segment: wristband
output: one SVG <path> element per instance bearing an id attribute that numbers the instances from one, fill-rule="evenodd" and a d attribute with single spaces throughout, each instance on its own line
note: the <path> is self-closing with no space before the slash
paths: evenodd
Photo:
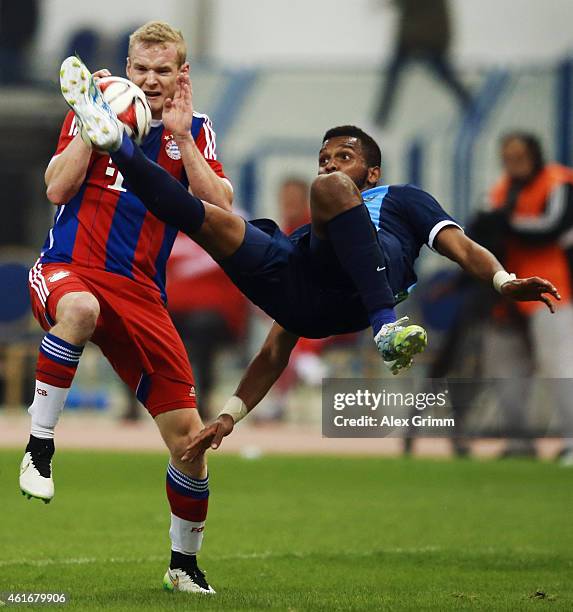
<path id="1" fill-rule="evenodd" d="M 509 273 L 504 270 L 500 270 L 494 274 L 493 279 L 493 286 L 497 292 L 501 293 L 501 289 L 504 284 L 508 282 L 512 281 L 516 279 L 516 275 L 512 273 Z"/>
<path id="2" fill-rule="evenodd" d="M 224 414 L 231 416 L 235 424 L 245 417 L 248 412 L 247 408 L 243 401 L 237 396 L 233 396 L 228 399 L 224 407 L 217 416 L 217 418 Z"/>

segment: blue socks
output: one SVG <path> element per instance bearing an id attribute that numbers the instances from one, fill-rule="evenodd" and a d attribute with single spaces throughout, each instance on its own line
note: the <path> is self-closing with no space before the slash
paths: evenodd
<path id="1" fill-rule="evenodd" d="M 374 336 L 376 336 L 382 327 L 382 326 L 386 324 L 395 322 L 397 319 L 395 312 L 393 308 L 382 308 L 382 309 L 367 313 L 373 330 Z"/>
<path id="2" fill-rule="evenodd" d="M 395 300 L 387 278 L 385 257 L 378 242 L 377 233 L 373 225 L 367 209 L 363 204 L 352 208 L 331 219 L 327 224 L 327 234 L 337 255 L 342 267 L 352 279 L 360 295 L 370 320 L 374 335 L 378 334 L 383 324 L 397 321 L 393 308 Z"/>
<path id="3" fill-rule="evenodd" d="M 110 153 L 112 159 L 122 173 L 132 192 L 137 195 L 149 211 L 166 224 L 179 229 L 187 234 L 192 234 L 198 231 L 203 223 L 205 216 L 205 208 L 202 201 L 188 192 L 186 188 L 163 168 L 145 156 L 141 149 L 132 142 L 124 132 L 122 143 L 117 151 Z"/>

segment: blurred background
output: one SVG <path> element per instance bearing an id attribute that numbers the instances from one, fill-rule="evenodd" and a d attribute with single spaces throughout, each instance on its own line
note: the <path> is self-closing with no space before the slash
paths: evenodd
<path id="1" fill-rule="evenodd" d="M 26 271 L 36 258 L 56 211 L 44 196 L 43 172 L 54 151 L 66 106 L 58 90 L 58 68 L 63 58 L 77 52 L 92 70 L 106 66 L 115 74 L 124 74 L 128 34 L 146 21 L 160 18 L 181 29 L 189 45 L 195 108 L 211 116 L 217 136 L 218 156 L 235 188 L 235 208 L 249 217 L 272 216 L 288 231 L 308 220 L 308 187 L 317 171 L 317 154 L 324 132 L 335 125 L 356 124 L 377 138 L 383 152 L 383 183 L 411 182 L 432 193 L 446 209 L 483 241 L 495 237 L 492 247 L 502 259 L 511 240 L 521 240 L 521 257 L 528 258 L 528 249 L 557 248 L 569 262 L 569 193 L 559 211 L 547 221 L 548 204 L 537 207 L 542 227 L 534 237 L 523 236 L 512 220 L 518 195 L 493 197 L 491 190 L 517 155 L 532 163 L 527 177 L 513 177 L 518 187 L 540 178 L 546 163 L 571 166 L 573 151 L 573 4 L 568 0 L 378 0 L 273 2 L 268 0 L 165 0 L 160 4 L 99 0 L 97 5 L 63 0 L 0 1 L 0 128 L 4 145 L 0 152 L 0 186 L 4 218 L 0 231 L 0 441 L 24 444 L 40 331 L 30 313 Z M 534 313 L 508 309 L 489 288 L 477 288 L 444 259 L 427 251 L 419 262 L 419 287 L 401 309 L 429 329 L 430 344 L 410 377 L 513 378 L 522 393 L 491 393 L 488 401 L 506 414 L 509 442 L 499 441 L 491 453 L 567 455 L 571 411 L 567 400 L 529 401 L 536 393 L 519 382 L 536 374 L 548 376 L 539 348 L 540 337 Z M 197 377 L 199 398 L 205 417 L 219 410 L 270 326 L 270 321 L 236 294 L 232 296 L 217 289 L 224 280 L 213 261 L 184 238 L 176 244 L 167 282 L 173 316 L 186 342 Z M 278 387 L 248 420 L 240 445 L 247 452 L 317 445 L 320 428 L 320 384 L 323 377 L 386 377 L 368 332 L 356 336 L 301 343 Z M 94 345 L 88 345 L 66 407 L 74 438 L 88 417 L 109 434 L 110 444 L 120 444 L 121 434 L 132 446 L 161 445 L 148 417 L 123 386 Z M 467 454 L 476 444 L 465 437 L 491 432 L 486 410 L 466 418 L 466 400 L 454 441 L 421 441 L 427 452 Z M 414 450 L 413 439 L 359 442 L 354 446 L 376 453 Z M 535 164 L 535 150 L 521 132 L 533 135 L 543 155 L 542 167 Z M 517 151 L 505 151 L 513 142 L 499 141 L 504 134 L 516 131 Z M 566 379 L 573 364 L 565 354 L 558 376 Z M 534 445 L 529 436 L 552 436 L 552 446 Z M 556 343 L 566 341 L 572 330 L 562 326 Z M 552 183 L 544 198 L 551 202 Z"/>

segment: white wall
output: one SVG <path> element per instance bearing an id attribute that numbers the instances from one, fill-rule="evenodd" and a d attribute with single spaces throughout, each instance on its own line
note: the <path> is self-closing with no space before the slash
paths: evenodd
<path id="1" fill-rule="evenodd" d="M 342 63 L 353 66 L 357 63 L 377 61 L 382 52 L 388 52 L 391 47 L 392 31 L 394 15 L 392 10 L 382 9 L 376 0 L 212 0 L 216 8 L 213 37 L 213 54 L 216 59 L 236 64 L 311 63 Z"/>
<path id="2" fill-rule="evenodd" d="M 192 35 L 192 17 L 197 0 L 162 0 L 161 3 L 130 0 L 96 0 L 96 2 L 78 2 L 74 0 L 45 0 L 41 4 L 41 20 L 37 43 L 37 54 L 46 65 L 61 61 L 61 54 L 72 31 L 85 27 L 101 31 L 105 37 L 111 37 L 123 33 L 127 29 L 141 25 L 147 21 L 157 19 L 167 21 L 179 27 L 188 39 Z"/>
<path id="3" fill-rule="evenodd" d="M 382 0 L 213 0 L 216 12 L 213 36 L 214 55 L 217 59 L 231 64 L 324 62 L 350 65 L 375 63 L 392 48 L 395 13 L 390 3 Z M 451 0 L 452 14 L 456 30 L 455 49 L 460 59 L 473 62 L 490 61 L 513 62 L 551 59 L 573 48 L 573 0 Z"/>
<path id="4" fill-rule="evenodd" d="M 111 35 L 150 19 L 163 19 L 179 26 L 190 39 L 196 25 L 196 10 L 199 2 L 213 11 L 211 39 L 212 57 L 228 66 L 284 64 L 334 64 L 351 66 L 376 64 L 391 51 L 395 14 L 388 0 L 166 0 L 160 3 L 131 0 L 99 0 L 95 3 L 72 0 L 45 0 L 42 5 L 44 17 L 38 43 L 40 56 L 48 60 L 59 53 L 70 30 L 87 24 Z M 461 61 L 473 63 L 494 62 L 534 62 L 552 59 L 573 48 L 573 0 L 451 0 L 456 31 L 455 51 Z"/>
<path id="5" fill-rule="evenodd" d="M 573 50 L 573 0 L 454 0 L 458 40 L 457 49 L 462 60 L 475 60 L 498 61 L 515 63 L 520 61 L 533 62 L 550 60 Z"/>

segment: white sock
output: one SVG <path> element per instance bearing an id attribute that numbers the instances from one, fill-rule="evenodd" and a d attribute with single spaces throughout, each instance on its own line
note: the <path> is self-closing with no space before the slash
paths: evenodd
<path id="1" fill-rule="evenodd" d="M 66 399 L 70 389 L 57 387 L 48 384 L 40 381 L 36 380 L 35 393 L 34 400 L 28 411 L 32 418 L 31 423 L 31 435 L 38 438 L 47 439 L 53 439 L 55 427 L 63 410 Z"/>
<path id="2" fill-rule="evenodd" d="M 193 555 L 197 554 L 201 547 L 203 536 L 205 521 L 199 522 L 195 522 L 182 519 L 171 513 L 171 525 L 169 533 L 172 543 L 171 550 L 188 555 Z"/>

